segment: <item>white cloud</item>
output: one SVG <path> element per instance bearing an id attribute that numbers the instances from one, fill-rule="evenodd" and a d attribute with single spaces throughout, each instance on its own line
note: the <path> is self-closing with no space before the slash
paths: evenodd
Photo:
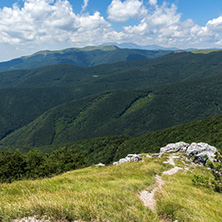
<path id="1" fill-rule="evenodd" d="M 85 11 L 88 5 L 89 0 L 84 0 L 84 3 L 82 7 L 82 12 Z"/>
<path id="2" fill-rule="evenodd" d="M 157 0 L 149 0 L 149 4 L 151 5 L 155 5 L 153 6 L 157 5 Z"/>
<path id="3" fill-rule="evenodd" d="M 197 48 L 200 44 L 200 43 L 205 41 L 210 42 L 215 42 L 215 34 L 221 29 L 222 31 L 222 17 L 213 20 L 208 22 L 205 27 L 201 27 L 194 23 L 191 18 L 185 21 L 181 21 L 181 14 L 177 12 L 177 7 L 173 4 L 168 4 L 165 2 L 160 6 L 155 3 L 157 2 L 152 0 L 148 2 L 152 5 L 156 5 L 154 10 L 147 10 L 147 14 L 140 21 L 138 25 L 131 26 L 127 26 L 123 27 L 123 35 L 139 43 L 143 42 L 145 44 L 156 44 L 164 46 L 173 47 L 178 47 L 185 48 L 192 47 L 195 43 Z"/>
<path id="4" fill-rule="evenodd" d="M 91 41 L 98 39 L 98 35 L 110 30 L 110 24 L 101 16 L 99 12 L 96 12 L 92 15 L 87 13 L 83 14 L 75 14 L 68 0 L 25 0 L 22 9 L 15 5 L 11 8 L 6 7 L 0 10 L 0 42 L 14 44 L 32 42 L 32 44 L 36 44 L 68 41 L 71 43 L 75 41 L 79 43 L 83 41 L 84 38 L 86 42 L 87 34 L 91 39 Z M 95 31 L 99 34 L 95 37 Z M 86 4 L 89 1 L 85 1 Z"/>
<path id="5" fill-rule="evenodd" d="M 143 1 L 135 0 L 126 0 L 122 2 L 119 0 L 112 0 L 112 1 L 108 8 L 108 19 L 110 19 L 112 21 L 120 22 L 124 22 L 131 18 L 139 17 L 143 16 L 146 12 L 146 10 L 144 6 L 143 5 Z"/>

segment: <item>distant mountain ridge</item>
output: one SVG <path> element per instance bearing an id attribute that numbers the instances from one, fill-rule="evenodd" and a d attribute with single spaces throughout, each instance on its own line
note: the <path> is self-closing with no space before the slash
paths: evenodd
<path id="1" fill-rule="evenodd" d="M 120 48 L 136 49 L 151 50 L 158 50 L 175 51 L 179 50 L 178 48 L 174 47 L 165 47 L 158 45 L 140 45 L 130 42 L 120 43 L 112 42 L 108 42 L 110 43 L 105 43 L 101 44 L 101 46 L 112 45 L 114 45 Z"/>
<path id="2" fill-rule="evenodd" d="M 31 69 L 50 65 L 61 64 L 70 64 L 83 67 L 88 67 L 97 65 L 102 64 L 112 63 L 122 61 L 130 61 L 142 59 L 150 59 L 159 57 L 166 54 L 170 53 L 170 51 L 151 50 L 131 49 L 121 49 L 114 45 L 107 45 L 105 46 L 97 46 L 99 47 L 90 46 L 82 48 L 70 48 L 62 50 L 54 51 L 47 50 L 38 52 L 28 56 L 24 56 L 19 58 L 4 62 L 0 62 L 0 72 L 5 71 L 23 69 Z"/>

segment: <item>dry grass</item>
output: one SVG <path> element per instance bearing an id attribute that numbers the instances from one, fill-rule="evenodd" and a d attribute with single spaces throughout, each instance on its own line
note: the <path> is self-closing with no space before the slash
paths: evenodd
<path id="1" fill-rule="evenodd" d="M 36 215 L 40 217 L 45 216 L 50 217 L 52 221 L 63 220 L 72 221 L 76 220 L 89 221 L 105 221 L 116 222 L 120 221 L 133 222 L 178 221 L 217 222 L 221 221 L 222 215 L 222 210 L 221 205 L 222 195 L 207 189 L 193 186 L 192 179 L 194 174 L 201 175 L 209 174 L 208 170 L 204 168 L 189 167 L 189 171 L 179 171 L 174 175 L 161 175 L 165 183 L 156 194 L 157 204 L 157 212 L 153 212 L 143 205 L 139 198 L 139 192 L 147 188 L 152 188 L 155 182 L 155 176 L 172 167 L 162 163 L 165 159 L 146 159 L 144 162 L 123 164 L 118 166 L 109 166 L 101 168 L 95 167 L 91 167 L 66 173 L 53 178 L 33 181 L 21 181 L 10 184 L 4 184 L 0 185 L 0 193 L 1 197 L 0 206 L 0 220 L 5 222 L 13 219 Z M 180 160 L 176 160 L 176 164 L 184 167 Z"/>
<path id="2" fill-rule="evenodd" d="M 222 221 L 222 208 L 221 206 L 222 194 L 216 193 L 206 188 L 193 186 L 192 179 L 194 174 L 199 175 L 205 175 L 210 174 L 209 170 L 203 167 L 190 167 L 190 171 L 180 171 L 176 174 L 171 176 L 164 175 L 163 177 L 165 184 L 162 189 L 158 192 L 157 197 L 158 201 L 157 203 L 159 216 L 168 221 L 176 221 L 174 220 L 190 222 L 188 221 L 197 222 L 218 222 Z"/>
<path id="3" fill-rule="evenodd" d="M 145 160 L 145 162 L 123 164 L 119 166 L 110 166 L 103 168 L 92 167 L 80 170 L 73 171 L 53 178 L 33 181 L 23 181 L 0 185 L 0 192 L 1 196 L 0 207 L 0 217 L 2 221 L 10 221 L 14 218 L 19 218 L 36 215 L 41 216 L 47 215 L 55 220 L 66 219 L 70 221 L 77 220 L 89 221 L 94 220 L 102 221 L 106 219 L 112 221 L 159 221 L 157 217 L 150 210 L 143 206 L 138 196 L 139 191 L 149 186 L 155 182 L 154 176 L 164 170 L 160 160 Z"/>

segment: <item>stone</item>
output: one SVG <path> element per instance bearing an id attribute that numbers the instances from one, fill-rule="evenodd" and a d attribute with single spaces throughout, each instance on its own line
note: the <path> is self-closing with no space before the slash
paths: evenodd
<path id="1" fill-rule="evenodd" d="M 126 158 L 127 158 L 131 159 L 128 161 L 133 162 L 137 162 L 143 159 L 140 157 L 140 154 L 128 154 Z"/>
<path id="2" fill-rule="evenodd" d="M 199 161 L 198 162 L 204 163 L 205 164 L 207 160 L 206 156 L 207 156 L 209 161 L 213 162 L 215 158 L 216 154 L 215 156 L 214 152 L 206 151 L 202 151 L 204 152 L 198 153 L 195 157 L 195 159 Z"/>
<path id="3" fill-rule="evenodd" d="M 100 164 L 96 164 L 95 166 L 100 167 L 104 167 L 106 165 L 102 163 L 98 163 Z"/>
<path id="4" fill-rule="evenodd" d="M 154 153 L 156 154 L 152 154 L 151 157 L 153 158 L 154 157 L 158 157 L 159 159 L 160 155 L 159 153 Z"/>
<path id="5" fill-rule="evenodd" d="M 119 163 L 120 164 L 129 162 L 130 159 L 128 158 L 122 158 L 118 161 Z"/>
<path id="6" fill-rule="evenodd" d="M 201 143 L 192 143 L 188 148 L 186 152 L 188 156 L 196 156 L 198 154 L 206 151 L 213 154 L 216 152 L 217 152 L 217 148 L 214 147 L 209 145 L 210 144 L 199 142 Z"/>
<path id="7" fill-rule="evenodd" d="M 119 162 L 113 162 L 113 165 L 119 165 Z"/>
<path id="8" fill-rule="evenodd" d="M 123 163 L 132 162 L 137 162 L 143 159 L 141 158 L 140 154 L 128 154 L 125 158 L 121 158 L 118 162 L 114 162 L 113 165 L 118 165 Z"/>
<path id="9" fill-rule="evenodd" d="M 182 142 L 179 142 L 175 143 L 171 143 L 167 145 L 164 147 L 160 148 L 160 155 L 162 155 L 164 153 L 183 151 L 184 152 L 186 151 L 189 145 L 188 143 Z"/>

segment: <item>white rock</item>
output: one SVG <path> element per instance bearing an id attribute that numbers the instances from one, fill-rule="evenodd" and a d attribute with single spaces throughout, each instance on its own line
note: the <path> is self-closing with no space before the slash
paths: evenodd
<path id="1" fill-rule="evenodd" d="M 213 162 L 213 160 L 214 160 L 216 155 L 213 153 L 209 151 L 202 151 L 204 152 L 199 153 L 195 156 L 198 160 L 199 157 L 205 158 L 207 156 L 209 161 Z"/>
<path id="2" fill-rule="evenodd" d="M 125 158 L 123 158 L 118 161 L 119 163 L 120 164 L 129 162 L 129 159 Z"/>
<path id="3" fill-rule="evenodd" d="M 171 143 L 167 145 L 164 147 L 160 148 L 160 154 L 162 155 L 163 153 L 170 152 L 174 152 L 183 151 L 185 152 L 189 145 L 188 143 L 182 142 L 178 142 L 176 143 Z"/>
<path id="4" fill-rule="evenodd" d="M 125 158 L 121 158 L 118 162 L 114 162 L 113 165 L 118 165 L 123 163 L 132 162 L 137 162 L 143 159 L 141 158 L 140 154 L 128 154 Z"/>
<path id="5" fill-rule="evenodd" d="M 104 167 L 106 165 L 102 163 L 98 163 L 100 164 L 96 164 L 95 166 L 100 167 Z"/>
<path id="6" fill-rule="evenodd" d="M 119 162 L 113 162 L 113 165 L 119 165 Z"/>
<path id="7" fill-rule="evenodd" d="M 210 146 L 209 144 L 200 142 L 201 143 L 192 143 L 188 148 L 186 152 L 188 156 L 193 156 L 193 155 L 195 156 L 200 153 L 206 151 L 207 151 L 213 154 L 216 152 L 217 152 L 217 148 L 213 147 L 215 146 Z"/>

